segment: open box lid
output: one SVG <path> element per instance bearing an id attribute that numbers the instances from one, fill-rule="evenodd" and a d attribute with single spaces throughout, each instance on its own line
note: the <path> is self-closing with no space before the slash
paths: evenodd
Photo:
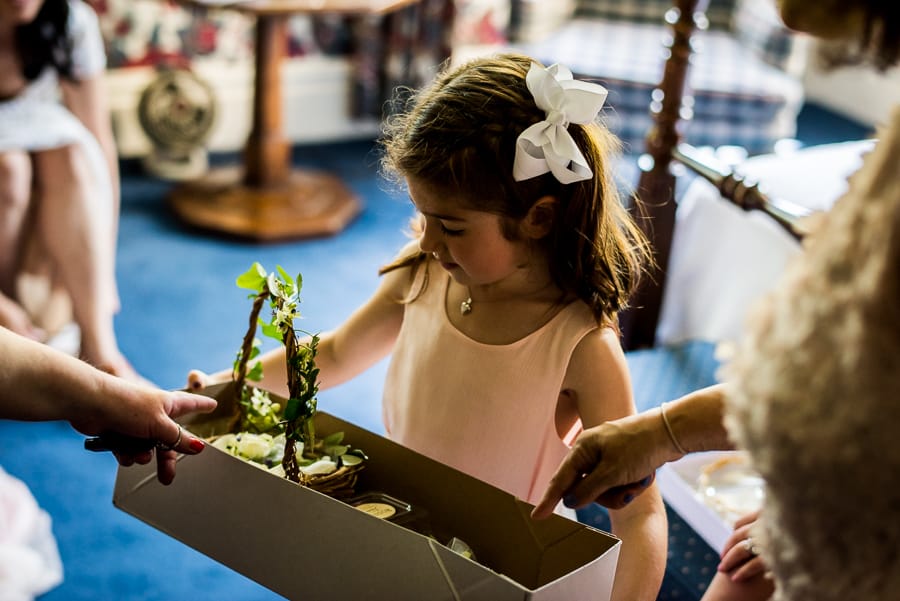
<path id="1" fill-rule="evenodd" d="M 322 435 L 343 430 L 346 441 L 369 455 L 356 490 L 379 490 L 426 509 L 437 537 L 457 536 L 474 548 L 478 563 L 457 554 L 436 540 L 357 510 L 342 502 L 269 473 L 211 446 L 197 456 L 180 456 L 177 479 L 167 488 L 157 483 L 154 465 L 119 468 L 113 502 L 121 509 L 288 598 L 420 599 L 609 599 L 621 542 L 616 537 L 558 516 L 536 522 L 530 518 L 531 505 L 474 478 L 326 413 L 318 412 L 315 426 Z M 199 434 L 226 413 L 232 396 L 229 384 L 208 389 L 207 393 L 220 399 L 220 406 L 212 417 L 185 420 L 186 427 Z"/>

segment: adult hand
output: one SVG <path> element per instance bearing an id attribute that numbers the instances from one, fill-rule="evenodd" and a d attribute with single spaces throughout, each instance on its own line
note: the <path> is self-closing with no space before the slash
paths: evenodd
<path id="1" fill-rule="evenodd" d="M 184 431 L 174 418 L 194 412 L 210 412 L 217 406 L 216 401 L 208 397 L 180 391 L 165 391 L 136 386 L 128 392 L 103 405 L 97 414 L 88 413 L 87 417 L 74 419 L 70 422 L 80 432 L 90 435 L 112 432 L 127 436 L 156 442 L 157 477 L 161 483 L 167 485 L 174 480 L 177 454 L 197 454 L 205 448 L 205 442 Z M 135 463 L 145 464 L 153 460 L 154 448 L 130 451 L 121 449 L 115 450 L 114 454 L 121 465 L 129 466 Z"/>
<path id="2" fill-rule="evenodd" d="M 551 514 L 562 498 L 568 507 L 580 508 L 594 501 L 616 510 L 625 506 L 653 482 L 656 469 L 671 458 L 670 443 L 661 427 L 659 412 L 655 410 L 605 423 L 583 432 L 552 478 L 541 500 L 532 512 L 532 517 L 543 518 Z"/>
<path id="3" fill-rule="evenodd" d="M 751 532 L 761 512 L 757 511 L 742 517 L 736 521 L 734 530 L 726 542 L 721 553 L 721 561 L 717 568 L 719 572 L 726 573 L 733 582 L 740 582 L 747 581 L 766 572 L 767 568 L 762 558 L 758 556 L 758 550 L 751 536 Z"/>

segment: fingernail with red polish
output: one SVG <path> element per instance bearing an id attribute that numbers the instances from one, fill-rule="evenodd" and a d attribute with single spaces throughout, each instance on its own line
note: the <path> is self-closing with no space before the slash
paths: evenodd
<path id="1" fill-rule="evenodd" d="M 189 443 L 189 447 L 192 451 L 197 452 L 202 451 L 205 447 L 205 443 L 201 440 L 196 438 L 192 438 Z"/>

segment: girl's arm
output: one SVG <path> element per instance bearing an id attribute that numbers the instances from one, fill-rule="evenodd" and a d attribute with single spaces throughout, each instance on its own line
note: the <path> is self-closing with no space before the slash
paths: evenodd
<path id="1" fill-rule="evenodd" d="M 667 523 L 662 497 L 654 483 L 644 492 L 621 509 L 609 511 L 613 530 L 622 541 L 612 599 L 616 601 L 651 601 L 656 599 L 664 575 L 667 547 Z M 596 426 L 605 422 L 634 414 L 635 410 L 627 364 L 616 334 L 611 328 L 602 328 L 587 335 L 576 348 L 569 365 L 564 384 L 564 393 L 572 399 L 585 428 Z"/>
<path id="2" fill-rule="evenodd" d="M 117 150 L 112 130 L 111 115 L 106 96 L 103 74 L 99 74 L 74 82 L 62 79 L 60 83 L 64 104 L 85 126 L 96 138 L 102 150 L 107 163 L 114 205 L 114 224 L 118 224 L 120 200 L 120 188 Z"/>
<path id="3" fill-rule="evenodd" d="M 321 335 L 316 363 L 320 370 L 319 378 L 323 389 L 331 388 L 349 380 L 361 373 L 389 354 L 398 336 L 403 319 L 404 307 L 401 303 L 409 286 L 409 268 L 395 269 L 385 274 L 374 294 L 343 323 L 336 329 Z"/>

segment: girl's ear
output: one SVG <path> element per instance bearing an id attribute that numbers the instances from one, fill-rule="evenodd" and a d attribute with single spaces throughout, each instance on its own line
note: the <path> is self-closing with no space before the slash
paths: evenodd
<path id="1" fill-rule="evenodd" d="M 558 201 L 554 196 L 547 195 L 542 197 L 535 202 L 521 223 L 521 230 L 524 236 L 535 240 L 543 238 L 551 232 L 556 216 Z"/>

